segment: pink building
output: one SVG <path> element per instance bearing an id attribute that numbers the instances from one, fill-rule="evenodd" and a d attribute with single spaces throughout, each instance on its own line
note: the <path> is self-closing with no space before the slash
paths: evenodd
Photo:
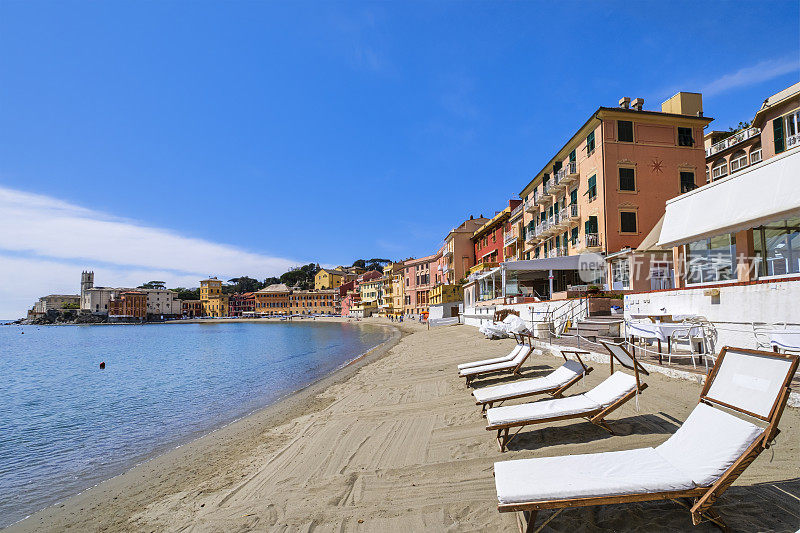
<path id="1" fill-rule="evenodd" d="M 420 315 L 427 316 L 428 310 L 428 291 L 435 286 L 435 276 L 441 255 L 439 253 L 417 259 L 410 259 L 404 262 L 404 284 L 405 298 L 403 310 L 405 314 Z"/>

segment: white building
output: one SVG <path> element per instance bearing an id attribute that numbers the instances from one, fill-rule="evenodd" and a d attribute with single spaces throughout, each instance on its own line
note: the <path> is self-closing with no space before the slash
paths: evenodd
<path id="1" fill-rule="evenodd" d="M 147 294 L 147 314 L 156 318 L 181 315 L 181 301 L 176 297 L 178 293 L 165 289 L 138 289 L 103 287 L 94 287 L 94 273 L 83 271 L 81 279 L 80 309 L 96 315 L 108 315 L 109 301 L 119 296 L 121 292 L 129 290 L 136 290 Z"/>

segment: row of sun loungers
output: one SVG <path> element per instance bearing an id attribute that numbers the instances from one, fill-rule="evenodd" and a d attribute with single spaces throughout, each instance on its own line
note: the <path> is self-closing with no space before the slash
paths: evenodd
<path id="1" fill-rule="evenodd" d="M 694 525 L 708 520 L 725 529 L 725 524 L 711 506 L 763 450 L 769 447 L 779 431 L 777 426 L 789 396 L 789 385 L 798 367 L 798 356 L 724 347 L 707 377 L 697 406 L 676 433 L 659 446 L 624 451 L 495 462 L 494 470 L 499 512 L 517 512 L 520 531 L 533 531 L 538 510 L 556 509 L 556 515 L 565 508 L 670 499 L 688 508 Z M 505 451 L 514 434 L 509 437 L 509 429 L 570 419 L 585 418 L 611 431 L 604 418 L 648 387 L 641 379 L 649 373 L 623 346 L 605 343 L 610 355 L 611 375 L 598 385 L 581 394 L 563 397 L 564 392 L 593 370 L 580 357 L 588 352 L 572 351 L 563 353 L 565 363 L 547 376 L 476 389 L 472 394 L 485 412 L 488 431 L 496 431 L 500 451 Z M 492 372 L 489 368 L 516 362 L 513 373 L 517 373 L 525 359 L 535 351 L 530 340 L 527 347 L 521 342 L 503 361 L 489 360 L 458 366 L 462 378 Z M 552 394 L 552 399 L 507 406 L 493 405 L 538 394 Z M 463 374 L 474 369 L 484 369 L 477 374 Z"/>

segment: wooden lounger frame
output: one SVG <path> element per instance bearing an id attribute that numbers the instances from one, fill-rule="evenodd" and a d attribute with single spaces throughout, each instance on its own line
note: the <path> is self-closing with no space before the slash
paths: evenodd
<path id="1" fill-rule="evenodd" d="M 767 423 L 765 430 L 756 440 L 722 475 L 715 483 L 709 486 L 680 491 L 657 492 L 651 493 L 536 501 L 510 504 L 498 504 L 499 512 L 518 512 L 517 522 L 521 532 L 532 532 L 541 528 L 565 508 L 663 500 L 671 500 L 690 510 L 693 525 L 698 525 L 705 521 L 712 522 L 724 531 L 728 531 L 728 527 L 716 511 L 711 508 L 720 496 L 762 452 L 770 447 L 779 432 L 778 425 L 791 391 L 790 382 L 797 369 L 800 356 L 793 354 L 779 354 L 772 352 L 736 348 L 725 346 L 722 350 L 706 380 L 700 396 L 699 403 L 721 406 Z M 768 417 L 761 416 L 736 406 L 724 403 L 708 396 L 708 392 L 720 366 L 728 350 L 765 356 L 789 358 L 792 364 Z M 535 530 L 534 525 L 538 510 L 559 509 L 541 526 Z"/>
<path id="2" fill-rule="evenodd" d="M 516 340 L 517 338 L 519 344 L 525 345 L 525 338 L 528 337 L 528 345 L 530 349 L 526 355 L 522 359 L 515 367 L 503 369 L 497 369 L 484 371 L 465 376 L 467 387 L 471 387 L 473 380 L 477 377 L 486 374 L 498 372 L 511 372 L 512 374 L 519 375 L 522 366 L 533 352 L 534 346 L 532 335 L 526 334 L 513 334 Z"/>
<path id="3" fill-rule="evenodd" d="M 649 375 L 648 371 L 636 360 L 634 356 L 621 345 L 615 345 L 623 350 L 634 363 L 631 365 L 621 360 L 607 347 L 605 343 L 601 343 L 608 349 L 610 356 L 610 374 L 614 374 L 614 360 L 624 367 L 634 371 L 636 383 L 636 388 L 606 407 L 591 411 L 566 415 L 562 415 L 539 419 L 486 426 L 487 431 L 497 431 L 496 439 L 501 452 L 505 452 L 508 445 L 521 430 L 524 426 L 548 423 L 563 420 L 583 418 L 603 428 L 613 435 L 613 431 L 604 420 L 607 416 L 647 388 L 647 384 L 640 380 L 640 373 Z M 514 433 L 509 436 L 509 430 L 515 427 L 520 428 Z"/>
<path id="4" fill-rule="evenodd" d="M 566 354 L 573 354 L 576 358 L 583 368 L 583 374 L 578 375 L 566 382 L 565 384 L 547 389 L 543 389 L 538 391 L 521 393 L 506 397 L 500 400 L 493 400 L 484 402 L 476 401 L 476 405 L 480 405 L 484 414 L 487 408 L 491 408 L 498 401 L 500 406 L 504 401 L 542 394 L 549 394 L 555 398 L 561 397 L 565 391 L 593 371 L 593 367 L 588 367 L 582 360 L 580 355 L 588 355 L 590 352 L 575 350 L 561 350 L 561 354 L 567 362 L 569 359 Z"/>

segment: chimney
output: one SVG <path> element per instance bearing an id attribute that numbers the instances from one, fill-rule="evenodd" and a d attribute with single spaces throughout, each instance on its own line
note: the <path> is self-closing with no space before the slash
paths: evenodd
<path id="1" fill-rule="evenodd" d="M 619 100 L 619 107 L 624 109 L 628 109 L 629 107 L 630 101 L 631 101 L 629 97 L 624 97 Z"/>
<path id="2" fill-rule="evenodd" d="M 474 216 L 472 215 L 470 215 L 470 220 L 473 220 L 474 218 Z"/>
<path id="3" fill-rule="evenodd" d="M 642 98 L 635 98 L 632 103 L 632 107 L 637 111 L 642 111 L 644 103 L 644 99 Z"/>

